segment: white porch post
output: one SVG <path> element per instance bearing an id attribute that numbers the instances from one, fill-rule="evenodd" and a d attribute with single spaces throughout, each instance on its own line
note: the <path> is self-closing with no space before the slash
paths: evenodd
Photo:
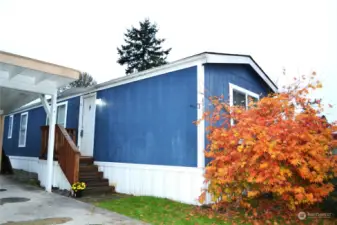
<path id="1" fill-rule="evenodd" d="M 46 191 L 50 192 L 52 191 L 53 173 L 53 163 L 54 151 L 55 131 L 56 118 L 57 106 L 57 95 L 56 92 L 53 96 L 52 94 L 49 121 L 49 130 L 48 145 L 47 164 L 47 172 L 46 187 Z"/>

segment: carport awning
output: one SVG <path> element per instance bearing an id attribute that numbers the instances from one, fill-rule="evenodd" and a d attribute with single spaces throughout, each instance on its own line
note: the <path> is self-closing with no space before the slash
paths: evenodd
<path id="1" fill-rule="evenodd" d="M 80 72 L 70 68 L 49 63 L 38 60 L 25 57 L 6 52 L 0 51 L 0 111 L 0 115 L 8 113 L 38 98 L 41 94 L 54 95 L 57 89 L 79 78 Z"/>

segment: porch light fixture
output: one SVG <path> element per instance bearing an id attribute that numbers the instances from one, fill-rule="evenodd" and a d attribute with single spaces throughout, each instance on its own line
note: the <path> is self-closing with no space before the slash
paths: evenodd
<path id="1" fill-rule="evenodd" d="M 99 98 L 100 99 L 96 99 L 95 102 L 95 104 L 99 106 L 103 106 L 107 104 L 103 101 L 103 100 Z"/>

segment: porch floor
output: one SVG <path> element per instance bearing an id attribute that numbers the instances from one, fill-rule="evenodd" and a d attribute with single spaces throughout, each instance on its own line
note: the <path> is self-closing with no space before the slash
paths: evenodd
<path id="1" fill-rule="evenodd" d="M 86 203 L 81 202 L 74 199 L 51 193 L 46 192 L 36 187 L 16 182 L 5 176 L 0 176 L 0 189 L 6 189 L 6 191 L 0 191 L 0 210 L 1 214 L 0 219 L 0 225 L 33 224 L 41 225 L 50 224 L 107 224 L 126 224 L 130 225 L 145 224 L 119 214 L 107 211 Z M 22 200 L 19 202 L 12 202 L 10 198 L 19 198 L 16 200 Z"/>

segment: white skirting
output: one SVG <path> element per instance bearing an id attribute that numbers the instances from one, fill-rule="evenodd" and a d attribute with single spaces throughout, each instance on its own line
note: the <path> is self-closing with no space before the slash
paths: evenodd
<path id="1" fill-rule="evenodd" d="M 41 186 L 45 187 L 47 180 L 47 161 L 45 160 L 40 160 L 36 157 L 31 157 L 13 156 L 9 156 L 12 166 L 15 169 L 21 169 L 25 171 L 37 173 Z M 53 184 L 52 182 L 53 187 L 57 187 L 61 189 L 63 189 L 70 190 L 71 188 L 70 184 L 64 174 L 58 163 L 59 162 L 54 162 L 53 175 Z"/>
<path id="2" fill-rule="evenodd" d="M 109 179 L 109 184 L 115 186 L 117 192 L 126 194 L 152 196 L 166 198 L 185 203 L 192 204 L 198 204 L 197 200 L 203 187 L 203 168 L 198 168 L 186 167 L 168 166 L 137 164 L 122 163 L 102 162 L 95 161 L 94 163 L 99 166 L 99 170 L 103 172 L 105 178 Z"/>

